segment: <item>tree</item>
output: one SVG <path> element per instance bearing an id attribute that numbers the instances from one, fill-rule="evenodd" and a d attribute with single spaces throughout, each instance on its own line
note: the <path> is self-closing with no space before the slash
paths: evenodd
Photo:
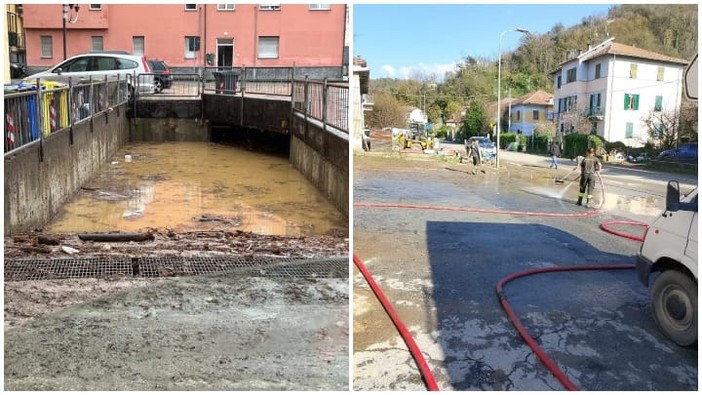
<path id="1" fill-rule="evenodd" d="M 464 137 L 469 137 L 483 134 L 487 126 L 487 120 L 483 112 L 482 106 L 476 101 L 472 101 L 467 109 L 465 118 L 462 127 Z"/>
<path id="2" fill-rule="evenodd" d="M 676 110 L 670 111 L 651 111 L 642 119 L 648 128 L 649 132 L 648 134 L 651 139 L 658 142 L 660 149 L 665 149 L 673 147 L 677 147 L 680 137 L 679 133 L 680 121 L 680 112 Z"/>
<path id="3" fill-rule="evenodd" d="M 586 114 L 588 109 L 584 107 L 579 107 L 561 115 L 561 120 L 564 125 L 566 133 L 573 133 L 586 135 L 592 133 L 592 122 L 583 114 Z"/>
<path id="4" fill-rule="evenodd" d="M 374 95 L 374 102 L 373 109 L 367 116 L 367 123 L 371 128 L 380 129 L 386 127 L 398 127 L 405 128 L 407 125 L 407 115 L 401 103 L 391 95 L 386 93 L 378 93 Z"/>

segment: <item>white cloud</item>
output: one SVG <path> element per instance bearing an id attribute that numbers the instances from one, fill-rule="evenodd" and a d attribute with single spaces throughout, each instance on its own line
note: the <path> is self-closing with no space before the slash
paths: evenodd
<path id="1" fill-rule="evenodd" d="M 394 78 L 395 74 L 396 76 L 396 71 L 394 67 L 386 64 L 381 67 L 382 70 L 386 72 L 389 76 Z"/>
<path id="2" fill-rule="evenodd" d="M 396 78 L 407 79 L 414 75 L 419 74 L 430 76 L 433 74 L 437 76 L 438 81 L 442 81 L 446 72 L 453 71 L 456 69 L 456 63 L 442 64 L 430 64 L 421 63 L 411 66 L 401 66 L 397 68 L 386 64 L 381 68 L 390 78 Z"/>

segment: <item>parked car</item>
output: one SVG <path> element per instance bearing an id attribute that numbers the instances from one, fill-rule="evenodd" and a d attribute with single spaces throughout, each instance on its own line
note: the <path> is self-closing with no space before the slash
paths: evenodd
<path id="1" fill-rule="evenodd" d="M 74 84 L 90 79 L 97 80 L 108 78 L 127 78 L 131 95 L 138 87 L 138 94 L 149 94 L 154 92 L 154 80 L 146 58 L 139 55 L 131 55 L 113 51 L 104 52 L 93 52 L 76 55 L 42 72 L 24 78 L 24 82 L 32 83 L 38 78 L 43 80 L 56 81 L 67 83 L 71 79 Z M 135 76 L 139 78 L 137 84 L 133 80 Z"/>
<path id="2" fill-rule="evenodd" d="M 15 79 L 16 78 L 21 78 L 26 72 L 24 67 L 25 66 L 20 63 L 12 62 L 10 64 L 10 72 L 11 78 Z"/>
<path id="3" fill-rule="evenodd" d="M 677 148 L 670 149 L 662 151 L 659 155 L 657 159 L 682 160 L 697 160 L 698 156 L 698 146 L 696 142 L 694 143 L 686 143 L 681 145 Z"/>
<path id="4" fill-rule="evenodd" d="M 492 156 L 496 155 L 496 150 L 497 152 L 496 145 L 487 137 L 481 137 L 475 136 L 469 138 L 468 142 L 469 146 L 473 141 L 477 141 L 482 155 L 488 156 Z"/>
<path id="5" fill-rule="evenodd" d="M 164 89 L 170 89 L 172 85 L 173 81 L 173 77 L 168 66 L 164 61 L 157 59 L 149 59 L 148 63 L 151 70 L 154 75 L 154 91 L 159 94 Z"/>

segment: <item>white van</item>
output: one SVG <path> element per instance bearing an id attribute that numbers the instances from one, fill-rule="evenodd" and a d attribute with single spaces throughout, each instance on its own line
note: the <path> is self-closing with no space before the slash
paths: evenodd
<path id="1" fill-rule="evenodd" d="M 140 94 L 149 94 L 154 93 L 153 75 L 145 57 L 126 53 L 104 52 L 91 52 L 74 56 L 47 70 L 24 78 L 24 82 L 33 83 L 38 79 L 68 83 L 69 77 L 75 83 L 91 78 L 98 81 L 106 77 L 111 78 L 128 78 L 131 93 L 136 88 Z M 136 76 L 140 76 L 137 84 L 130 80 Z"/>
<path id="2" fill-rule="evenodd" d="M 649 279 L 654 278 L 650 287 L 651 292 L 653 316 L 663 334 L 680 346 L 691 346 L 696 344 L 698 334 L 697 291 L 698 223 L 698 212 L 697 187 L 681 198 L 679 183 L 671 180 L 667 187 L 665 211 L 647 228 L 636 264 L 639 278 L 644 285 L 649 286 Z M 651 275 L 657 272 L 657 277 Z"/>

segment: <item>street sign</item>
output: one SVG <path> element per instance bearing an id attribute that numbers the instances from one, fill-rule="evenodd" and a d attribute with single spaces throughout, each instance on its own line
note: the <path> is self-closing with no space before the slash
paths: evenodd
<path id="1" fill-rule="evenodd" d="M 691 100 L 698 100 L 698 84 L 697 61 L 698 55 L 695 56 L 691 63 L 687 67 L 685 71 L 684 77 L 685 85 L 685 90 L 687 98 Z"/>

